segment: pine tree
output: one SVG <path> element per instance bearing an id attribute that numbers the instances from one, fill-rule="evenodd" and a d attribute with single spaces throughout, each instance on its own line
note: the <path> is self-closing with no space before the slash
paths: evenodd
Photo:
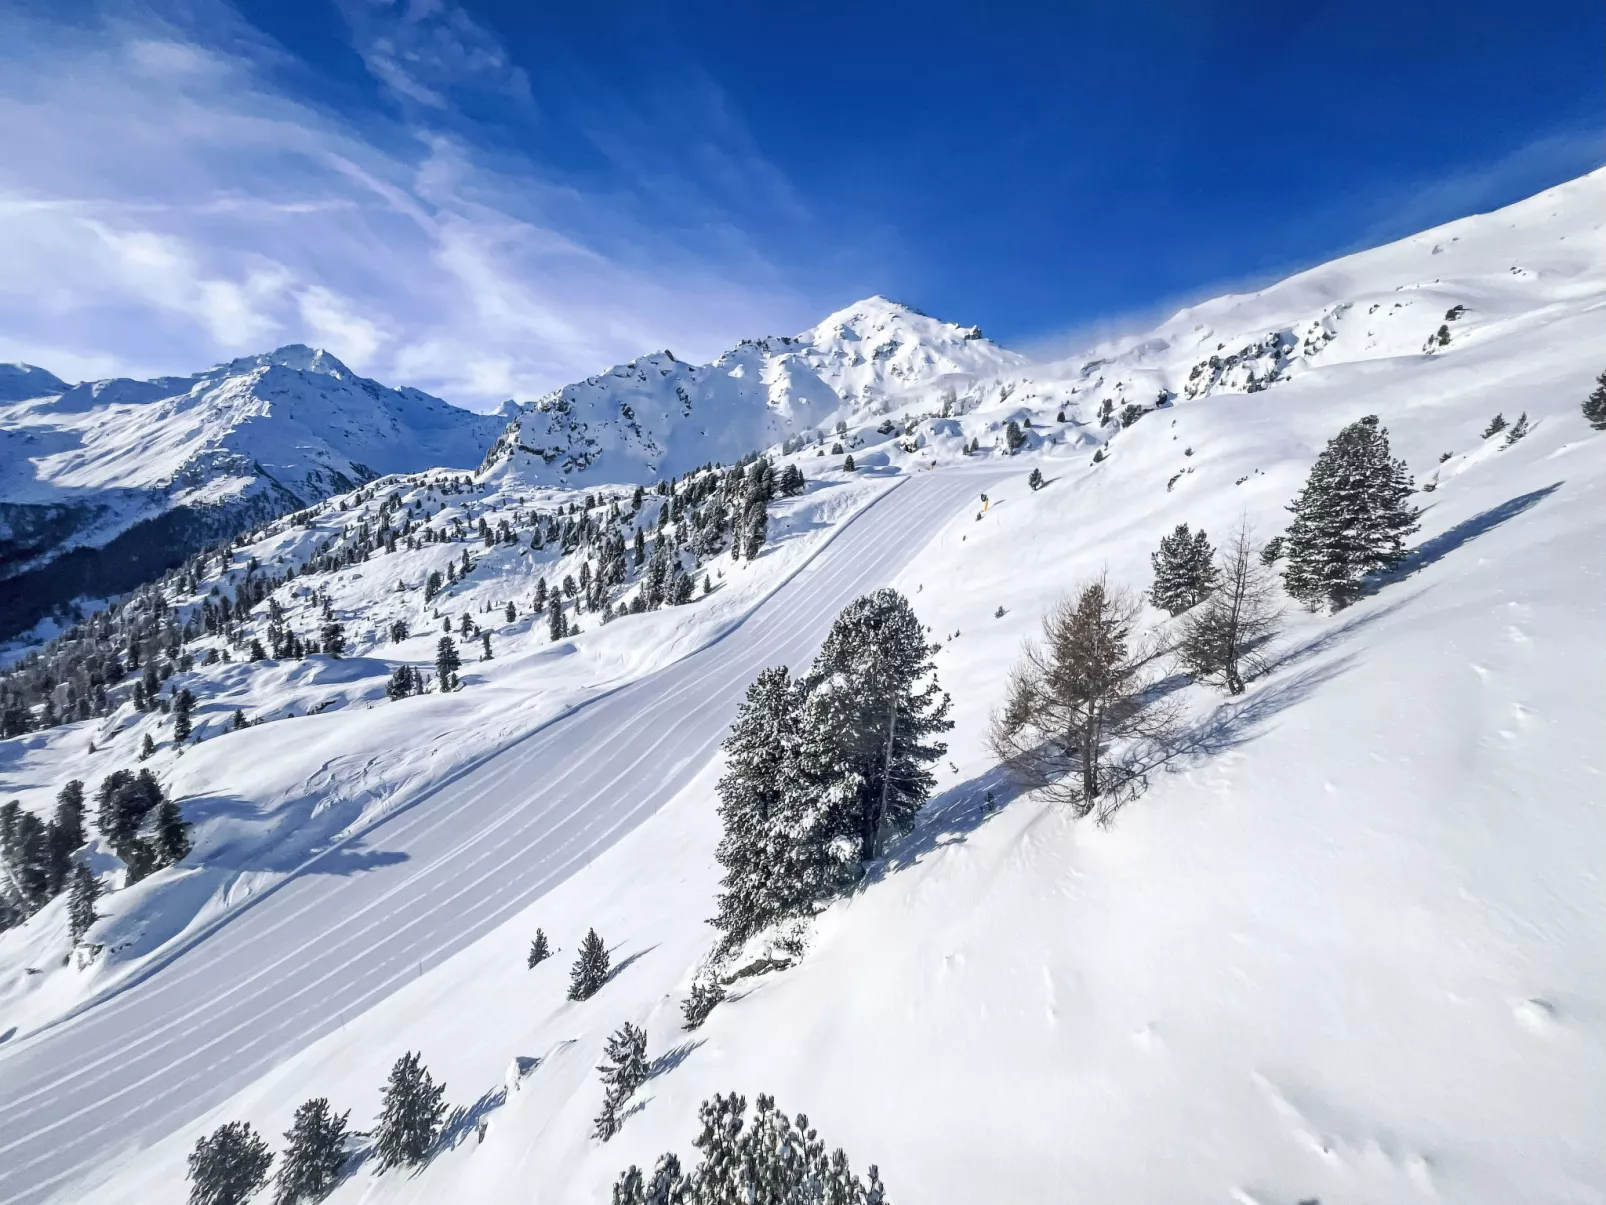
<path id="1" fill-rule="evenodd" d="M 593 1136 L 605 1142 L 617 1133 L 622 1123 L 620 1111 L 630 1097 L 648 1078 L 645 1031 L 626 1022 L 606 1040 L 605 1061 L 597 1068 L 604 1085 L 604 1105 L 594 1124 Z"/>
<path id="2" fill-rule="evenodd" d="M 1596 387 L 1581 405 L 1583 415 L 1593 430 L 1606 430 L 1606 371 L 1603 371 L 1597 379 Z"/>
<path id="3" fill-rule="evenodd" d="M 726 993 L 724 987 L 715 977 L 695 981 L 687 998 L 682 1005 L 684 1028 L 689 1031 L 699 1028 L 716 1006 L 725 999 Z"/>
<path id="4" fill-rule="evenodd" d="M 1217 579 L 1213 550 L 1203 530 L 1191 534 L 1187 523 L 1177 526 L 1171 534 L 1162 538 L 1157 552 L 1150 556 L 1155 576 L 1149 596 L 1154 605 L 1174 616 L 1202 602 L 1215 587 Z"/>
<path id="5" fill-rule="evenodd" d="M 538 928 L 529 950 L 527 958 L 527 969 L 533 968 L 550 957 L 549 943 L 544 931 Z"/>
<path id="6" fill-rule="evenodd" d="M 1140 739 L 1164 740 L 1174 718 L 1174 705 L 1154 699 L 1155 667 L 1161 648 L 1136 637 L 1143 606 L 1137 597 L 1100 579 L 1089 582 L 1053 608 L 1044 620 L 1042 642 L 1026 642 L 1021 663 L 1011 672 L 1005 706 L 994 717 L 989 739 L 995 754 L 1019 781 L 1084 816 L 1098 806 L 1105 818 L 1141 785 L 1141 771 L 1122 756 L 1124 743 Z"/>
<path id="7" fill-rule="evenodd" d="M 46 825 L 30 812 L 22 809 L 18 801 L 12 800 L 0 810 L 0 899 L 10 895 L 25 916 L 33 914 L 51 898 L 51 852 Z"/>
<path id="8" fill-rule="evenodd" d="M 607 980 L 610 966 L 609 954 L 602 940 L 593 928 L 589 930 L 582 942 L 578 956 L 571 970 L 571 979 L 567 998 L 572 1001 L 583 1001 L 594 995 Z"/>
<path id="9" fill-rule="evenodd" d="M 285 1133 L 285 1148 L 275 1180 L 274 1205 L 300 1205 L 324 1200 L 339 1182 L 347 1159 L 346 1147 L 348 1112 L 335 1115 L 325 1097 L 317 1097 L 304 1102 L 296 1111 L 291 1129 Z"/>
<path id="10" fill-rule="evenodd" d="M 84 790 L 82 780 L 68 781 L 58 794 L 56 810 L 47 827 L 49 890 L 52 897 L 65 886 L 71 870 L 71 854 L 85 843 L 84 816 Z"/>
<path id="11" fill-rule="evenodd" d="M 1403 461 L 1391 458 L 1386 429 L 1380 427 L 1376 416 L 1367 416 L 1339 432 L 1316 460 L 1306 484 L 1289 509 L 1296 516 L 1286 535 L 1287 566 L 1283 577 L 1289 595 L 1313 608 L 1326 601 L 1335 611 L 1359 598 L 1363 578 L 1394 567 L 1404 559 L 1404 539 L 1417 530 L 1418 511 L 1407 503 L 1414 484 Z"/>
<path id="12" fill-rule="evenodd" d="M 516 609 L 514 603 L 510 601 L 506 604 L 505 611 L 505 622 L 510 624 L 516 621 L 517 615 Z"/>
<path id="13" fill-rule="evenodd" d="M 1012 419 L 1005 424 L 1005 440 L 1007 453 L 1014 456 L 1026 442 L 1026 437 L 1019 423 Z"/>
<path id="14" fill-rule="evenodd" d="M 397 1059 L 382 1094 L 382 1111 L 374 1132 L 374 1148 L 378 1155 L 380 1172 L 399 1166 L 416 1167 L 424 1162 L 439 1135 L 446 1108 L 443 1099 L 445 1085 L 435 1085 L 417 1053 L 409 1052 Z"/>
<path id="15" fill-rule="evenodd" d="M 245 1122 L 229 1122 L 220 1127 L 211 1134 L 198 1140 L 188 1159 L 188 1178 L 192 1183 L 188 1205 L 239 1205 L 264 1185 L 273 1157 L 265 1141 Z"/>
<path id="16" fill-rule="evenodd" d="M 231 729 L 237 731 L 243 729 L 250 725 L 242 709 L 237 708 L 231 720 Z"/>
<path id="17" fill-rule="evenodd" d="M 155 754 L 156 750 L 153 738 L 148 731 L 143 737 L 139 754 L 140 760 L 147 760 Z"/>
<path id="18" fill-rule="evenodd" d="M 554 589 L 549 598 L 548 623 L 550 640 L 556 641 L 566 638 L 568 634 L 568 626 L 563 608 L 562 595 Z"/>
<path id="19" fill-rule="evenodd" d="M 188 739 L 192 733 L 191 713 L 195 702 L 194 694 L 186 688 L 179 691 L 174 698 L 174 742 L 182 742 Z"/>
<path id="20" fill-rule="evenodd" d="M 1528 433 L 1529 427 L 1527 415 L 1524 411 L 1507 432 L 1503 447 L 1508 448 L 1512 446 Z"/>
<path id="21" fill-rule="evenodd" d="M 1508 425 L 1502 413 L 1497 413 L 1482 432 L 1481 438 L 1486 440 L 1505 429 Z"/>
<path id="22" fill-rule="evenodd" d="M 491 635 L 489 631 L 481 631 L 482 655 L 481 659 L 485 661 L 492 659 Z"/>
<path id="23" fill-rule="evenodd" d="M 836 618 L 806 679 L 807 700 L 801 725 L 804 738 L 800 751 L 803 770 L 826 807 L 834 811 L 842 827 L 833 837 L 854 842 L 861 865 L 879 857 L 885 837 L 907 831 L 936 781 L 928 767 L 946 752 L 946 745 L 928 739 L 951 728 L 949 699 L 935 681 L 932 657 L 937 647 L 926 643 L 924 629 L 907 600 L 897 590 L 881 589 L 850 603 Z"/>
<path id="24" fill-rule="evenodd" d="M 1221 586 L 1187 616 L 1178 648 L 1180 658 L 1191 674 L 1199 679 L 1218 682 L 1232 695 L 1243 693 L 1245 678 L 1264 671 L 1263 647 L 1277 634 L 1279 610 L 1275 602 L 1273 584 L 1254 547 L 1251 531 L 1246 522 L 1240 524 L 1221 556 Z"/>
<path id="25" fill-rule="evenodd" d="M 175 865 L 192 851 L 188 835 L 191 825 L 183 819 L 179 806 L 171 800 L 165 798 L 157 810 L 153 846 L 157 864 L 163 867 Z"/>
<path id="26" fill-rule="evenodd" d="M 344 629 L 340 623 L 331 621 L 323 624 L 320 630 L 320 642 L 323 652 L 333 658 L 339 659 L 346 647 L 346 639 Z"/>
<path id="27" fill-rule="evenodd" d="M 436 665 L 437 676 L 443 692 L 448 692 L 457 686 L 457 671 L 460 667 L 461 663 L 455 642 L 450 636 L 441 636 L 437 642 Z"/>
<path id="28" fill-rule="evenodd" d="M 1043 475 L 1040 468 L 1034 467 L 1028 478 L 1028 484 L 1030 489 L 1035 492 L 1043 487 L 1045 483 Z"/>
<path id="29" fill-rule="evenodd" d="M 843 470 L 847 472 L 852 472 L 856 471 L 856 465 L 854 459 L 851 454 L 847 454 L 843 463 Z"/>
<path id="30" fill-rule="evenodd" d="M 100 894 L 99 882 L 86 864 L 80 861 L 74 864 L 70 875 L 67 910 L 70 941 L 75 945 L 82 939 L 97 918 L 95 906 Z"/>

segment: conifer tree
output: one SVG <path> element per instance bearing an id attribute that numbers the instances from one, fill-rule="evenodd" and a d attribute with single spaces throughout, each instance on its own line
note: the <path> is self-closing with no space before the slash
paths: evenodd
<path id="1" fill-rule="evenodd" d="M 1186 616 L 1178 649 L 1181 661 L 1197 679 L 1219 682 L 1229 694 L 1241 694 L 1247 677 L 1264 671 L 1263 648 L 1278 631 L 1279 610 L 1274 598 L 1274 586 L 1255 549 L 1250 528 L 1242 522 L 1221 555 L 1221 586 Z"/>
<path id="2" fill-rule="evenodd" d="M 275 1179 L 274 1205 L 302 1205 L 322 1201 L 338 1184 L 347 1159 L 346 1142 L 349 1113 L 334 1114 L 326 1097 L 316 1097 L 306 1101 L 296 1110 L 291 1129 L 285 1132 L 285 1147 Z"/>
<path id="3" fill-rule="evenodd" d="M 487 661 L 492 659 L 491 634 L 489 631 L 481 631 L 482 655 L 481 659 Z"/>
<path id="4" fill-rule="evenodd" d="M 448 692 L 457 686 L 457 671 L 460 667 L 461 663 L 455 642 L 450 636 L 441 636 L 437 642 L 436 665 L 437 676 L 443 692 Z"/>
<path id="5" fill-rule="evenodd" d="M 535 937 L 532 941 L 527 958 L 527 969 L 533 968 L 550 957 L 549 943 L 544 931 L 538 928 Z"/>
<path id="6" fill-rule="evenodd" d="M 339 659 L 346 647 L 346 639 L 344 629 L 340 623 L 332 621 L 323 624 L 320 630 L 320 642 L 323 652 L 333 658 Z"/>
<path id="7" fill-rule="evenodd" d="M 626 1022 L 606 1040 L 605 1061 L 597 1068 L 604 1085 L 604 1105 L 594 1124 L 593 1136 L 605 1142 L 616 1134 L 622 1123 L 621 1110 L 631 1096 L 648 1078 L 645 1031 Z"/>
<path id="8" fill-rule="evenodd" d="M 147 760 L 155 754 L 156 750 L 153 738 L 149 732 L 144 734 L 141 744 L 139 755 L 141 760 Z"/>
<path id="9" fill-rule="evenodd" d="M 1137 597 L 1098 578 L 1082 586 L 1074 596 L 1057 603 L 1044 620 L 1042 641 L 1026 643 L 1021 661 L 1011 673 L 1005 705 L 993 718 L 990 739 L 995 755 L 1022 783 L 1084 816 L 1098 806 L 1105 817 L 1141 784 L 1141 771 L 1121 755 L 1123 743 L 1141 739 L 1164 740 L 1174 718 L 1173 705 L 1154 699 L 1152 690 L 1160 647 L 1137 636 L 1142 607 Z"/>
<path id="10" fill-rule="evenodd" d="M 51 852 L 46 825 L 30 812 L 22 809 L 18 801 L 12 800 L 0 812 L 0 898 L 11 896 L 24 915 L 31 915 L 51 899 Z"/>
<path id="11" fill-rule="evenodd" d="M 175 865 L 192 851 L 188 834 L 191 825 L 183 819 L 179 806 L 170 799 L 164 799 L 157 809 L 153 844 L 156 864 L 162 867 Z"/>
<path id="12" fill-rule="evenodd" d="M 1034 467 L 1028 478 L 1028 486 L 1034 492 L 1043 488 L 1045 483 L 1043 475 L 1040 468 Z"/>
<path id="13" fill-rule="evenodd" d="M 1417 530 L 1418 511 L 1407 503 L 1414 486 L 1404 462 L 1391 457 L 1386 431 L 1374 416 L 1368 416 L 1348 426 L 1331 440 L 1314 464 L 1306 484 L 1289 509 L 1295 516 L 1284 541 L 1288 560 L 1283 579 L 1289 594 L 1313 609 L 1324 602 L 1336 610 L 1356 600 L 1365 576 L 1397 566 L 1404 558 L 1404 539 Z"/>
<path id="14" fill-rule="evenodd" d="M 58 793 L 55 813 L 47 827 L 49 858 L 50 891 L 53 895 L 65 886 L 71 869 L 71 854 L 85 843 L 84 816 L 84 788 L 81 780 L 74 779 L 68 782 Z"/>
<path id="15" fill-rule="evenodd" d="M 516 609 L 514 603 L 510 601 L 506 604 L 505 611 L 505 622 L 510 624 L 516 621 L 517 615 Z"/>
<path id="16" fill-rule="evenodd" d="M 186 688 L 179 691 L 174 698 L 174 742 L 183 742 L 191 736 L 192 730 L 191 714 L 195 701 L 194 694 Z"/>
<path id="17" fill-rule="evenodd" d="M 926 643 L 924 629 L 907 600 L 897 590 L 880 589 L 847 605 L 834 621 L 806 681 L 807 699 L 801 726 L 804 738 L 800 753 L 804 774 L 841 827 L 832 837 L 853 842 L 860 865 L 879 857 L 886 836 L 907 832 L 935 782 L 928 767 L 946 752 L 946 745 L 929 739 L 952 728 L 949 699 L 934 679 L 933 646 Z"/>
<path id="18" fill-rule="evenodd" d="M 1527 435 L 1529 428 L 1528 419 L 1525 410 L 1507 432 L 1503 447 L 1508 448 Z"/>
<path id="19" fill-rule="evenodd" d="M 1481 438 L 1485 440 L 1506 429 L 1507 423 L 1502 413 L 1497 413 L 1482 432 Z"/>
<path id="20" fill-rule="evenodd" d="M 589 930 L 582 942 L 577 958 L 572 968 L 568 998 L 572 1001 L 583 1001 L 595 994 L 608 979 L 610 959 L 604 943 L 593 928 Z"/>
<path id="21" fill-rule="evenodd" d="M 1603 371 L 1597 379 L 1596 387 L 1581 404 L 1582 412 L 1590 427 L 1595 430 L 1606 430 L 1606 371 Z"/>
<path id="22" fill-rule="evenodd" d="M 407 1051 L 394 1065 L 382 1094 L 382 1111 L 373 1135 L 381 1172 L 400 1166 L 413 1167 L 424 1163 L 439 1134 L 446 1109 L 443 1099 L 445 1085 L 435 1084 L 416 1053 Z"/>
<path id="23" fill-rule="evenodd" d="M 1005 442 L 1007 453 L 1014 456 L 1026 442 L 1026 437 L 1019 423 L 1011 418 L 1005 425 Z"/>
<path id="24" fill-rule="evenodd" d="M 1217 580 L 1213 550 L 1204 531 L 1190 532 L 1188 525 L 1184 523 L 1177 526 L 1171 534 L 1162 538 L 1157 552 L 1150 556 L 1155 576 L 1149 595 L 1154 605 L 1174 616 L 1202 602 L 1215 587 Z"/>
<path id="25" fill-rule="evenodd" d="M 97 918 L 95 906 L 100 894 L 100 887 L 97 879 L 84 862 L 80 861 L 74 863 L 69 879 L 67 912 L 70 941 L 75 945 L 82 939 Z"/>
<path id="26" fill-rule="evenodd" d="M 237 708 L 231 720 L 231 729 L 237 731 L 243 729 L 250 725 L 242 709 Z"/>
<path id="27" fill-rule="evenodd" d="M 563 608 L 562 595 L 555 590 L 549 595 L 548 616 L 549 638 L 554 641 L 564 639 L 568 634 L 568 626 Z"/>
<path id="28" fill-rule="evenodd" d="M 842 466 L 844 471 L 851 472 L 856 471 L 856 465 L 852 455 L 848 454 L 845 458 Z"/>
<path id="29" fill-rule="evenodd" d="M 694 982 L 687 998 L 682 1005 L 684 1027 L 687 1031 L 698 1029 L 715 1007 L 725 999 L 725 989 L 717 978 L 709 977 Z"/>
<path id="30" fill-rule="evenodd" d="M 264 1185 L 273 1156 L 265 1142 L 247 1122 L 230 1122 L 198 1140 L 188 1159 L 188 1178 L 192 1184 L 188 1205 L 239 1205 Z"/>

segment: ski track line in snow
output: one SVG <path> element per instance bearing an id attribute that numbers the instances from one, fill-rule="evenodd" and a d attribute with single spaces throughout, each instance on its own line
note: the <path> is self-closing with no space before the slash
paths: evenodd
<path id="1" fill-rule="evenodd" d="M 133 973 L 74 1006 L 67 1014 L 14 1041 L 9 1047 L 0 1047 L 0 1057 L 30 1043 L 44 1032 L 67 1023 L 92 1008 L 102 1006 L 175 961 L 246 910 L 283 888 L 286 884 L 336 853 L 363 840 L 379 827 L 413 810 L 458 782 L 581 710 L 602 704 L 627 687 L 666 670 L 725 639 L 804 571 L 859 517 L 910 478 L 898 476 L 889 486 L 844 516 L 833 533 L 778 583 L 700 644 L 643 677 L 619 683 L 571 705 L 490 750 L 473 757 L 410 800 L 382 811 L 307 858 L 270 884 L 203 924 L 193 933 L 177 939 Z M 438 819 L 436 813 L 421 813 L 432 828 Z M 415 834 L 410 828 L 397 830 L 392 836 L 403 837 Z"/>
<path id="2" fill-rule="evenodd" d="M 695 651 L 651 674 L 588 699 L 454 774 L 450 779 L 309 860 L 242 908 L 229 912 L 178 953 L 57 1027 L 39 1032 L 0 1057 L 0 1129 L 12 1134 L 0 1148 L 0 1205 L 37 1201 L 117 1148 L 151 1143 L 206 1112 L 262 1073 L 381 1000 L 409 980 L 487 934 L 574 873 L 684 788 L 717 749 L 744 684 L 764 665 L 805 661 L 842 605 L 908 563 L 971 494 L 1004 474 L 995 468 L 915 475 L 847 517 L 836 533 L 757 605 Z M 370 838 L 370 846 L 409 854 L 394 867 L 317 876 L 318 861 Z M 653 734 L 625 764 L 609 753 L 635 734 Z M 23 1163 L 3 1162 L 18 1149 L 42 1148 Z M 117 1108 L 133 1094 L 138 1110 Z"/>

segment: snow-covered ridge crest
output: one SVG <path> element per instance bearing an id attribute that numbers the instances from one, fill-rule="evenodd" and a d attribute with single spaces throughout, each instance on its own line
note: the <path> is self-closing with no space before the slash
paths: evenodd
<path id="1" fill-rule="evenodd" d="M 181 556 L 202 539 L 214 539 L 387 473 L 414 471 L 435 464 L 473 466 L 504 420 L 475 414 L 415 389 L 393 389 L 357 374 L 326 351 L 297 344 L 224 363 L 194 375 L 151 380 L 111 379 L 68 386 L 45 371 L 20 364 L 0 373 L 0 569 L 8 577 L 45 574 L 18 587 L 25 604 L 4 618 L 13 629 L 76 594 L 116 592 L 139 584 L 92 562 L 111 554 L 81 555 L 85 571 L 50 576 L 50 566 L 73 549 L 102 550 L 148 523 L 167 522 L 150 541 Z"/>
<path id="2" fill-rule="evenodd" d="M 540 397 L 515 416 L 487 454 L 484 469 L 496 475 L 511 473 L 532 481 L 561 480 L 597 472 L 613 480 L 647 480 L 712 460 L 731 461 L 755 449 L 874 414 L 1023 367 L 1026 359 L 987 340 L 979 329 L 940 321 L 878 295 L 836 311 L 802 334 L 744 340 L 706 366 L 683 362 L 664 349 Z"/>

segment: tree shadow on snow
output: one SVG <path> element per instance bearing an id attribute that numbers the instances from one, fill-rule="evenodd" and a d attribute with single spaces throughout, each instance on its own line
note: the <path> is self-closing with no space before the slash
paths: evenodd
<path id="1" fill-rule="evenodd" d="M 359 850 L 338 847 L 317 858 L 305 868 L 306 873 L 339 875 L 344 876 L 403 863 L 411 858 L 406 852 L 391 850 Z"/>
<path id="2" fill-rule="evenodd" d="M 492 1113 L 506 1103 L 508 1089 L 503 1085 L 487 1091 L 471 1106 L 456 1106 L 448 1114 L 441 1133 L 430 1153 L 431 1158 L 441 1151 L 454 1149 L 472 1135 L 482 1140 L 484 1124 Z"/>
<path id="3" fill-rule="evenodd" d="M 629 956 L 611 967 L 604 982 L 609 983 L 637 961 L 657 948 L 656 943 Z"/>
<path id="4" fill-rule="evenodd" d="M 705 1037 L 682 1042 L 652 1061 L 648 1069 L 648 1080 L 652 1079 L 668 1073 L 676 1069 L 698 1048 L 706 1042 Z"/>
<path id="5" fill-rule="evenodd" d="M 1518 496 L 1460 522 L 1443 533 L 1424 542 L 1408 554 L 1405 560 L 1396 570 L 1380 579 L 1380 585 L 1409 576 L 1437 562 L 1475 538 L 1525 512 L 1559 489 L 1565 483 L 1558 481 L 1546 487 Z"/>

